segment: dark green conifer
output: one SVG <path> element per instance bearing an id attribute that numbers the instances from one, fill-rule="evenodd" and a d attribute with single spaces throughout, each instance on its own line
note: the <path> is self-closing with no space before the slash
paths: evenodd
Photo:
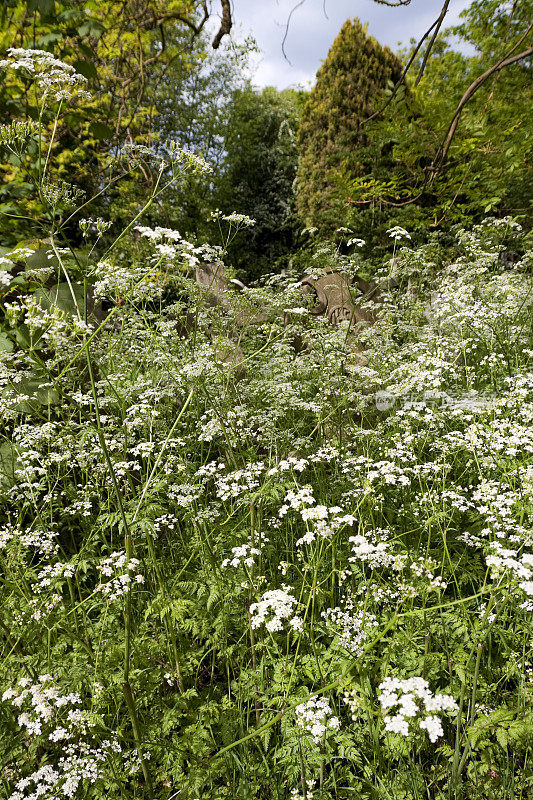
<path id="1" fill-rule="evenodd" d="M 304 108 L 299 131 L 300 159 L 298 175 L 298 211 L 306 225 L 315 226 L 326 233 L 341 224 L 335 202 L 335 176 L 342 172 L 353 177 L 366 174 L 369 166 L 365 161 L 366 138 L 368 134 L 361 122 L 381 106 L 384 101 L 383 93 L 390 81 L 397 83 L 402 71 L 400 62 L 391 51 L 366 34 L 366 28 L 356 18 L 345 22 L 317 74 L 317 79 Z"/>

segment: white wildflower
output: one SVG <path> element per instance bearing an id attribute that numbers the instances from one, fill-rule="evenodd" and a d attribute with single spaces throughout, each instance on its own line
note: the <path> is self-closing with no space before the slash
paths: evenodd
<path id="1" fill-rule="evenodd" d="M 305 730 L 311 737 L 316 744 L 320 744 L 323 739 L 329 732 L 339 730 L 340 724 L 338 717 L 334 716 L 328 700 L 324 697 L 317 696 L 311 698 L 306 702 L 298 705 L 295 709 L 297 724 Z"/>
<path id="2" fill-rule="evenodd" d="M 259 628 L 263 623 L 269 632 L 282 631 L 284 620 L 291 618 L 298 603 L 295 597 L 288 593 L 291 587 L 283 585 L 283 589 L 273 590 L 266 591 L 259 602 L 251 604 L 249 610 L 252 628 Z"/>

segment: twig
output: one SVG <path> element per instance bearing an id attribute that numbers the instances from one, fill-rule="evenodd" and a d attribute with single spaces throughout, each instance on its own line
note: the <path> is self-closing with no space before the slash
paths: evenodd
<path id="1" fill-rule="evenodd" d="M 411 0 L 374 0 L 374 2 L 391 7 L 395 7 L 406 6 L 410 4 Z"/>
<path id="2" fill-rule="evenodd" d="M 378 110 L 362 121 L 362 125 L 382 114 L 392 101 L 396 95 L 399 89 L 403 84 L 406 76 L 416 57 L 424 42 L 430 34 L 433 29 L 438 25 L 439 21 L 438 18 L 424 34 L 418 43 L 403 71 L 399 79 L 395 85 L 391 94 L 383 106 Z"/>
<path id="3" fill-rule="evenodd" d="M 415 87 L 417 87 L 423 75 L 428 59 L 437 37 L 449 7 L 450 0 L 445 0 L 445 2 L 439 17 L 434 25 L 436 25 L 433 35 L 425 52 L 422 64 L 415 80 Z"/>
<path id="4" fill-rule="evenodd" d="M 296 10 L 304 4 L 306 0 L 299 0 L 295 6 L 291 10 L 286 23 L 284 35 L 281 46 L 283 55 L 285 59 L 289 64 L 291 63 L 288 58 L 285 49 L 285 45 L 288 35 L 289 28 L 292 17 Z"/>

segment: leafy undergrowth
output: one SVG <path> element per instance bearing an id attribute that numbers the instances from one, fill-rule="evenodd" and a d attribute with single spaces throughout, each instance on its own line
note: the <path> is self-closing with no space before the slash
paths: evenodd
<path id="1" fill-rule="evenodd" d="M 181 266 L 218 257 L 214 248 L 195 248 L 170 231 L 141 228 L 135 258 L 100 261 L 92 273 L 55 244 L 47 268 L 35 252 L 13 253 L 2 262 L 5 317 L 0 342 L 2 424 L 1 462 L 0 758 L 4 797 L 19 800 L 39 797 L 272 799 L 527 798 L 531 793 L 533 549 L 533 356 L 531 254 L 515 221 L 489 219 L 469 233 L 458 229 L 454 248 L 399 246 L 399 287 L 387 293 L 376 324 L 355 332 L 308 314 L 294 279 L 275 277 L 258 288 L 230 294 L 226 308 L 211 306 Z M 84 313 L 88 273 L 98 296 L 112 301 L 103 323 Z M 510 249 L 519 254 L 511 267 L 502 254 Z M 243 324 L 260 309 L 263 320 Z"/>

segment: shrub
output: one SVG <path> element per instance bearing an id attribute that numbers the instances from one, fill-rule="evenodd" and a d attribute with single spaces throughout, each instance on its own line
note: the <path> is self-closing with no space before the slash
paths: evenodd
<path id="1" fill-rule="evenodd" d="M 368 166 L 365 151 L 367 140 L 366 132 L 361 127 L 361 121 L 375 111 L 383 101 L 383 93 L 391 81 L 396 83 L 402 72 L 400 62 L 387 47 L 383 47 L 372 37 L 367 36 L 365 28 L 356 18 L 345 22 L 317 75 L 316 82 L 303 109 L 299 132 L 300 160 L 298 174 L 298 211 L 306 224 L 330 232 L 338 226 L 338 212 L 335 201 L 335 175 L 347 171 L 354 177 L 367 174 Z"/>

